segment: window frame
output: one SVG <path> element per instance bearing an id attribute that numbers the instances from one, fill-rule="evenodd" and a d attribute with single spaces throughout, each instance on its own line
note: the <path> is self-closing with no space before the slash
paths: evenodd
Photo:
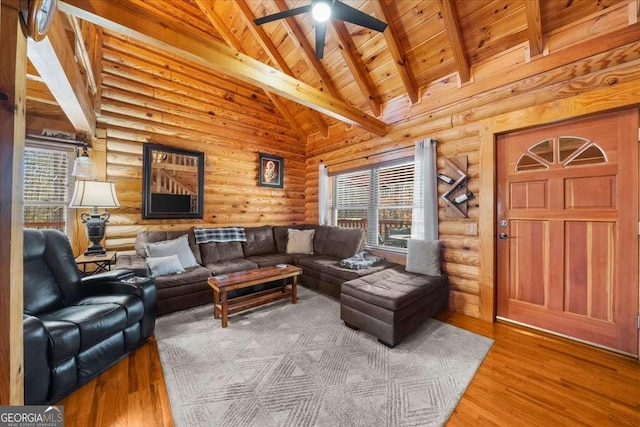
<path id="1" fill-rule="evenodd" d="M 73 226 L 73 216 L 71 210 L 68 206 L 72 195 L 74 181 L 72 175 L 73 167 L 75 159 L 74 152 L 76 147 L 75 141 L 71 142 L 53 141 L 49 139 L 45 140 L 41 140 L 38 138 L 27 136 L 25 140 L 25 150 L 23 162 L 23 207 L 22 211 L 23 219 L 23 226 L 27 226 L 28 223 L 25 216 L 25 207 L 30 206 L 59 206 L 65 209 L 64 222 L 64 234 L 71 237 Z M 66 197 L 64 201 L 30 200 L 25 200 L 26 182 L 27 175 L 26 172 L 26 162 L 27 150 L 34 150 L 67 153 L 67 168 L 66 175 L 67 179 L 66 192 Z M 47 227 L 38 227 L 42 229 L 48 228 Z M 57 229 L 57 227 L 48 227 L 53 228 Z"/>
<path id="2" fill-rule="evenodd" d="M 342 170 L 334 172 L 329 171 L 329 189 L 328 205 L 327 209 L 328 213 L 328 224 L 334 226 L 338 226 L 338 214 L 340 207 L 338 204 L 338 178 L 341 177 L 363 173 L 369 173 L 369 205 L 363 208 L 366 213 L 366 221 L 367 239 L 366 248 L 370 249 L 383 250 L 389 252 L 407 253 L 407 247 L 399 247 L 380 244 L 379 235 L 379 213 L 380 209 L 400 209 L 407 208 L 413 210 L 413 191 L 410 191 L 411 197 L 411 204 L 404 206 L 380 206 L 380 198 L 379 179 L 381 170 L 396 167 L 401 167 L 411 165 L 415 168 L 415 160 L 413 156 L 375 164 L 365 167 Z M 369 223 L 375 225 L 375 227 L 369 227 Z M 356 209 L 355 205 L 349 209 Z M 409 229 L 411 226 L 411 221 L 409 221 Z M 412 184 L 415 177 L 412 176 Z"/>

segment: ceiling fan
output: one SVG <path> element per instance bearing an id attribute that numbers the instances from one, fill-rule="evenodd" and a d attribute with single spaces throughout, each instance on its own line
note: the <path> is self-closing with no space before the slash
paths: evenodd
<path id="1" fill-rule="evenodd" d="M 309 5 L 296 8 L 255 19 L 254 23 L 258 25 L 304 13 L 311 12 L 316 25 L 315 26 L 316 57 L 321 60 L 323 56 L 327 25 L 327 21 L 331 18 L 342 20 L 380 32 L 386 30 L 387 24 L 350 6 L 337 0 L 312 0 Z"/>

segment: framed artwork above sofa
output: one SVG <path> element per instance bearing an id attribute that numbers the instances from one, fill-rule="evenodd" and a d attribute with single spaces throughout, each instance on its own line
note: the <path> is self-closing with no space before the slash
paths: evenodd
<path id="1" fill-rule="evenodd" d="M 259 186 L 278 188 L 283 188 L 284 166 L 284 159 L 281 157 L 263 153 L 259 153 Z"/>

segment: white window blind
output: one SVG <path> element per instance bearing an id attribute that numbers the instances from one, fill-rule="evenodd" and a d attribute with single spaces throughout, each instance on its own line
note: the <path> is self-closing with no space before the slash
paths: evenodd
<path id="1" fill-rule="evenodd" d="M 405 160 L 391 164 L 381 165 L 368 169 L 334 175 L 330 176 L 329 189 L 329 223 L 337 226 L 366 229 L 367 234 L 368 247 L 399 248 L 406 248 L 406 243 L 411 233 L 414 170 L 413 159 Z"/>
<path id="2" fill-rule="evenodd" d="M 71 179 L 70 172 L 72 161 L 72 148 L 63 148 L 32 146 L 25 147 L 24 166 L 24 228 L 53 228 L 69 234 L 70 222 L 68 206 L 71 188 Z"/>

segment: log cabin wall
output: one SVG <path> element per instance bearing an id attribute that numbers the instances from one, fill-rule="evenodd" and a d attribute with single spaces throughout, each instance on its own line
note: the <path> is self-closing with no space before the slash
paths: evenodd
<path id="1" fill-rule="evenodd" d="M 98 137 L 105 142 L 106 179 L 115 182 L 121 208 L 110 210 L 111 218 L 106 230 L 106 247 L 120 252 L 132 250 L 137 232 L 147 230 L 189 228 L 194 225 L 227 226 L 232 225 L 249 226 L 299 223 L 305 221 L 304 188 L 304 145 L 285 119 L 278 114 L 263 91 L 249 85 L 240 83 L 187 62 L 180 62 L 129 38 L 105 30 L 102 46 L 102 86 L 101 109 L 98 119 Z M 203 220 L 142 220 L 142 154 L 144 141 L 191 150 L 202 151 L 205 155 L 204 215 Z M 284 157 L 284 189 L 258 187 L 258 157 L 260 152 Z"/>
<path id="2" fill-rule="evenodd" d="M 441 80 L 430 85 L 423 94 L 421 103 L 402 110 L 387 106 L 385 116 L 403 114 L 407 119 L 392 127 L 386 137 L 378 137 L 358 129 L 341 126 L 334 127 L 329 138 L 311 138 L 307 146 L 306 222 L 318 222 L 318 164 L 323 163 L 333 172 L 377 163 L 391 158 L 412 155 L 415 141 L 424 138 L 437 138 L 438 169 L 442 173 L 444 166 L 443 157 L 468 156 L 469 189 L 476 195 L 469 205 L 468 218 L 450 218 L 445 215 L 443 202 L 439 200 L 439 237 L 443 244 L 442 261 L 450 281 L 450 309 L 478 318 L 493 319 L 493 301 L 494 183 L 494 135 L 498 133 L 628 106 L 638 106 L 640 100 L 640 42 L 634 41 L 616 48 L 598 51 L 587 42 L 575 44 L 571 54 L 542 57 L 528 65 L 530 76 L 514 82 L 513 73 L 523 75 L 524 47 L 506 53 L 472 70 L 476 81 L 460 88 L 454 77 Z M 630 29 L 626 32 L 621 37 L 637 38 Z M 446 190 L 444 185 L 438 185 L 439 196 Z M 587 58 L 571 61 L 571 56 L 581 56 Z M 391 260 L 404 262 L 393 254 Z M 482 87 L 495 87 L 488 91 Z"/>

